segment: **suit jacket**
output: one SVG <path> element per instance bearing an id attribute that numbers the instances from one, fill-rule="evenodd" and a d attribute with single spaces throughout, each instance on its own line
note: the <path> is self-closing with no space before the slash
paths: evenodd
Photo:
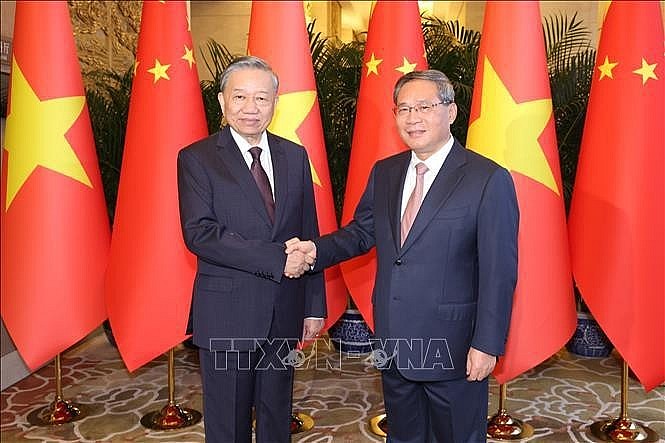
<path id="1" fill-rule="evenodd" d="M 445 380 L 465 377 L 467 354 L 470 346 L 493 355 L 501 355 L 504 349 L 517 275 L 517 239 L 519 212 L 512 178 L 508 172 L 492 161 L 464 148 L 456 141 L 424 199 L 404 245 L 400 246 L 400 209 L 404 183 L 412 152 L 407 151 L 377 162 L 371 172 L 366 189 L 356 209 L 353 222 L 338 231 L 317 239 L 317 267 L 325 267 L 365 252 L 376 245 L 377 271 L 372 299 L 374 307 L 375 335 L 389 355 L 397 354 L 398 369 L 408 379 L 424 381 Z"/>
<path id="2" fill-rule="evenodd" d="M 191 314 L 194 344 L 212 350 L 236 349 L 241 351 L 253 349 L 254 342 L 233 339 L 299 338 L 302 334 L 303 319 L 308 316 L 325 317 L 326 309 L 323 274 L 307 274 L 298 280 L 283 277 L 285 261 L 284 242 L 293 237 L 308 238 L 318 235 L 318 228 L 309 160 L 303 147 L 268 132 L 268 138 L 273 164 L 275 193 L 275 223 L 271 223 L 256 184 L 228 127 L 181 150 L 178 157 L 178 180 L 181 223 L 186 246 L 197 256 L 197 272 L 194 284 Z"/>

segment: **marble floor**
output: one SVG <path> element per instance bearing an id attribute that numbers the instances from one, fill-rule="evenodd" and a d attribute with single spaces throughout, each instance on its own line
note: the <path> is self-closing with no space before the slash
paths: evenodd
<path id="1" fill-rule="evenodd" d="M 163 408 L 168 398 L 166 357 L 160 358 L 130 374 L 126 370 L 116 349 L 110 345 L 100 329 L 87 340 L 64 353 L 62 358 L 64 398 L 85 404 L 86 417 L 72 423 L 51 427 L 34 427 L 26 420 L 31 411 L 53 401 L 55 388 L 53 364 L 49 364 L 25 379 L 1 393 L 1 442 L 200 442 L 204 441 L 203 422 L 183 430 L 155 431 L 144 428 L 138 420 L 148 412 Z M 534 436 L 527 441 L 548 442 L 594 442 L 587 426 L 595 421 L 618 416 L 620 405 L 620 363 L 615 355 L 601 359 L 579 357 L 569 353 L 564 349 L 540 365 L 509 383 L 507 408 L 514 416 L 531 424 L 535 429 Z M 313 429 L 293 436 L 293 443 L 359 442 L 382 442 L 383 439 L 372 434 L 367 423 L 370 418 L 384 411 L 378 373 L 364 357 L 350 357 L 341 355 L 332 348 L 327 338 L 323 338 L 305 352 L 306 359 L 297 371 L 294 392 L 294 410 L 309 414 L 316 421 Z M 661 386 L 646 394 L 636 381 L 629 380 L 629 415 L 665 437 L 665 387 Z M 183 406 L 201 411 L 202 405 L 197 352 L 181 346 L 175 352 L 176 401 Z M 498 386 L 491 380 L 490 413 L 497 411 Z"/>

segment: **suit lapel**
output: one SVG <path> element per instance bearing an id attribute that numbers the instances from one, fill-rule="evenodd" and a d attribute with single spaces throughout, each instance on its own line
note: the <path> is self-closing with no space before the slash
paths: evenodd
<path id="1" fill-rule="evenodd" d="M 273 235 L 279 225 L 285 211 L 288 189 L 288 160 L 283 146 L 280 140 L 268 133 L 268 141 L 270 148 L 273 167 L 275 203 L 275 219 L 273 229 Z"/>
<path id="2" fill-rule="evenodd" d="M 434 216 L 440 209 L 452 194 L 464 175 L 464 170 L 462 167 L 466 162 L 466 156 L 463 148 L 456 140 L 449 154 L 426 195 L 402 248 L 402 254 L 413 244 L 426 228 Z"/>
<path id="3" fill-rule="evenodd" d="M 399 252 L 401 248 L 401 206 L 404 184 L 411 157 L 411 151 L 406 151 L 405 155 L 398 157 L 395 162 L 391 167 L 387 175 L 390 181 L 388 185 L 389 208 L 389 214 L 391 225 L 393 238 L 395 246 L 395 250 Z"/>
<path id="4" fill-rule="evenodd" d="M 225 127 L 220 133 L 218 139 L 218 153 L 233 177 L 240 186 L 245 196 L 266 223 L 270 225 L 271 223 L 256 183 L 250 172 L 237 144 L 235 143 L 228 127 Z"/>

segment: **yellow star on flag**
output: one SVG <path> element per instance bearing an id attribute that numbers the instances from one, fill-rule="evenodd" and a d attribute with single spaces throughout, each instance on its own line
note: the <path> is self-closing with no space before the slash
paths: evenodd
<path id="1" fill-rule="evenodd" d="M 606 56 L 603 64 L 599 66 L 598 67 L 598 68 L 601 72 L 599 80 L 601 80 L 605 77 L 610 77 L 608 78 L 613 79 L 613 75 L 612 71 L 618 64 L 618 62 L 612 63 L 609 61 L 608 56 Z"/>
<path id="2" fill-rule="evenodd" d="M 378 72 L 378 65 L 384 60 L 380 59 L 376 59 L 374 53 L 372 53 L 371 56 L 370 60 L 366 63 L 367 68 L 367 72 L 366 76 L 370 76 L 370 73 L 374 73 L 375 75 L 379 75 Z"/>
<path id="3" fill-rule="evenodd" d="M 195 62 L 192 49 L 189 48 L 185 45 L 184 47 L 185 51 L 184 55 L 180 58 L 187 61 L 189 65 L 190 69 L 191 69 L 193 64 L 195 64 Z"/>
<path id="4" fill-rule="evenodd" d="M 269 127 L 270 131 L 295 143 L 303 145 L 296 132 L 310 112 L 316 100 L 316 91 L 308 90 L 282 94 L 280 96 L 275 110 L 273 119 Z M 320 180 L 314 167 L 310 161 L 313 182 L 319 186 L 321 186 Z"/>
<path id="5" fill-rule="evenodd" d="M 648 79 L 652 79 L 656 80 L 658 79 L 654 72 L 657 65 L 657 63 L 652 64 L 648 64 L 646 60 L 643 57 L 641 60 L 642 64 L 640 68 L 631 72 L 642 76 L 642 84 L 645 85 Z"/>
<path id="6" fill-rule="evenodd" d="M 170 68 L 171 64 L 162 65 L 158 59 L 155 59 L 155 66 L 146 71 L 154 75 L 154 79 L 153 84 L 155 84 L 159 79 L 164 78 L 167 80 L 170 80 L 169 75 L 168 77 L 167 70 Z"/>
<path id="7" fill-rule="evenodd" d="M 406 74 L 411 72 L 415 70 L 417 63 L 410 63 L 406 57 L 403 57 L 403 62 L 402 66 L 395 68 L 398 71 L 403 73 L 401 74 Z"/>
<path id="8" fill-rule="evenodd" d="M 481 114 L 469 127 L 467 143 L 471 149 L 495 161 L 509 170 L 517 172 L 545 185 L 559 196 L 559 190 L 548 162 L 538 140 L 552 115 L 551 99 L 542 99 L 516 103 L 508 90 L 492 66 L 488 58 L 485 58 L 482 89 Z"/>
<path id="9" fill-rule="evenodd" d="M 85 105 L 85 96 L 64 97 L 46 100 L 40 100 L 23 74 L 15 59 L 13 59 L 11 85 L 11 111 L 7 118 L 6 127 L 5 148 L 8 152 L 6 198 L 6 209 L 8 209 L 16 195 L 35 169 L 40 166 L 78 181 L 89 187 L 93 186 L 74 150 L 65 135 L 77 120 Z"/>

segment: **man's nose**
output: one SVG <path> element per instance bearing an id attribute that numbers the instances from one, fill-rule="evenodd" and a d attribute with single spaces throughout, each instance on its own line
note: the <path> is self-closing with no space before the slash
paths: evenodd
<path id="1" fill-rule="evenodd" d="M 407 123 L 418 122 L 422 120 L 420 113 L 415 108 L 411 108 L 408 114 L 407 115 L 405 120 Z"/>
<path id="2" fill-rule="evenodd" d="M 255 113 L 259 111 L 259 109 L 255 98 L 250 98 L 243 104 L 242 111 L 246 113 Z"/>

